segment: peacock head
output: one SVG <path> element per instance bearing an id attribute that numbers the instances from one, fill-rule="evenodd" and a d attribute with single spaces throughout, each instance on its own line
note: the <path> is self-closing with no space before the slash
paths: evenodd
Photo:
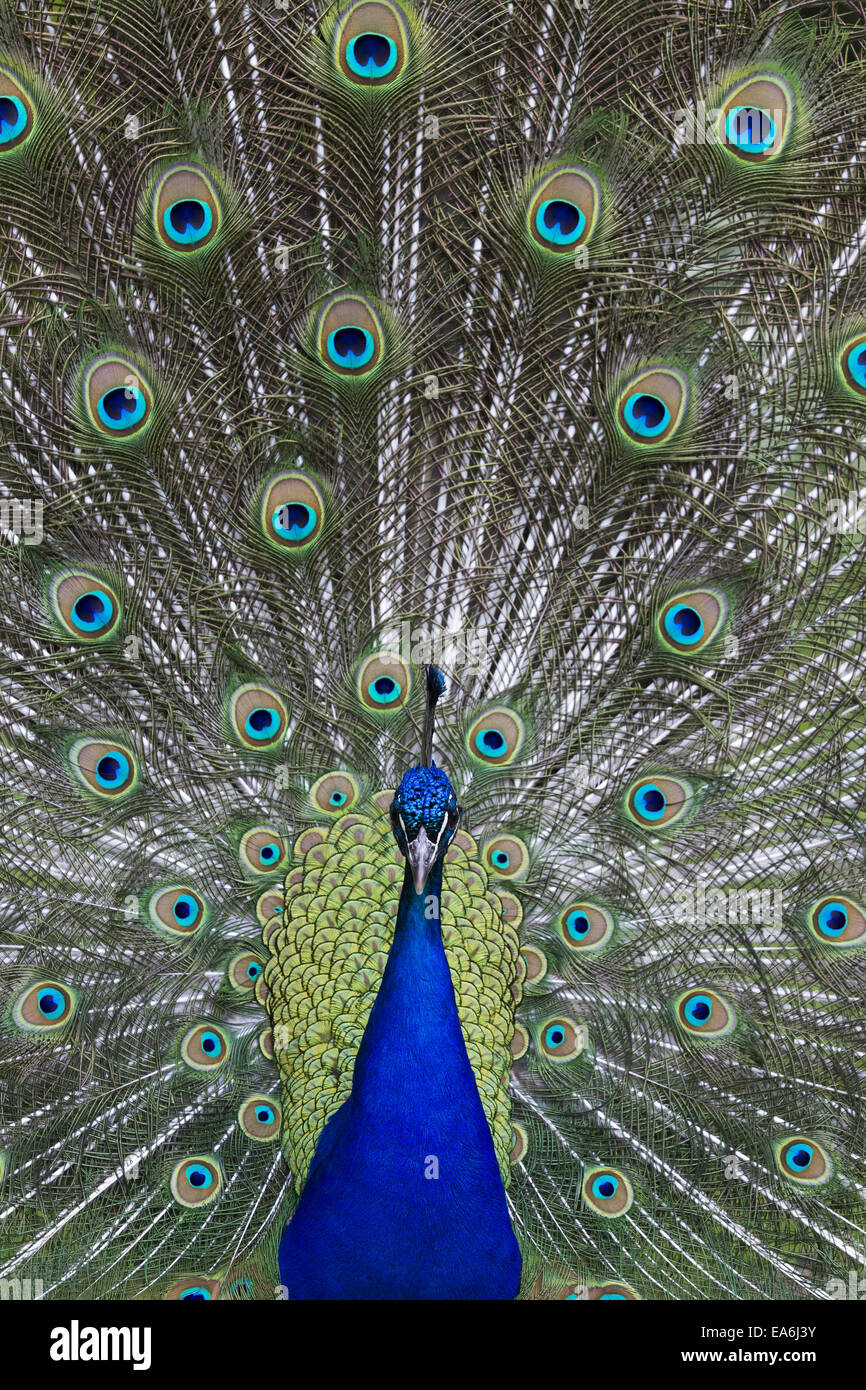
<path id="1" fill-rule="evenodd" d="M 404 774 L 390 809 L 391 822 L 397 845 L 408 861 L 412 874 L 416 893 L 422 893 L 431 869 L 445 854 L 458 828 L 461 811 L 447 775 L 433 763 L 411 769 Z"/>

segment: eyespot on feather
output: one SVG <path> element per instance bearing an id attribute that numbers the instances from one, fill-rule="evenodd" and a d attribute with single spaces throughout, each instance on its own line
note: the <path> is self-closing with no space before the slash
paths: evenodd
<path id="1" fill-rule="evenodd" d="M 310 799 L 315 810 L 331 816 L 342 815 L 354 806 L 359 796 L 358 783 L 350 773 L 336 772 L 321 776 L 313 785 L 310 792 Z"/>
<path id="2" fill-rule="evenodd" d="M 625 812 L 634 823 L 646 829 L 657 831 L 670 829 L 685 817 L 692 805 L 694 791 L 690 783 L 678 777 L 659 775 L 638 779 L 627 791 L 624 804 Z"/>
<path id="3" fill-rule="evenodd" d="M 257 981 L 262 974 L 264 967 L 263 963 L 257 955 L 251 952 L 244 952 L 232 958 L 228 967 L 228 975 L 229 983 L 237 989 L 245 992 L 254 990 Z"/>
<path id="4" fill-rule="evenodd" d="M 335 66 L 343 78 L 353 86 L 373 90 L 390 87 L 404 75 L 410 52 L 410 32 L 406 17 L 400 6 L 394 3 L 374 3 L 362 0 L 343 11 L 335 27 L 333 45 Z"/>
<path id="5" fill-rule="evenodd" d="M 820 1186 L 830 1181 L 834 1173 L 833 1161 L 826 1149 L 815 1139 L 802 1136 L 793 1136 L 777 1142 L 774 1146 L 777 1166 L 781 1174 L 790 1181 L 807 1186 Z"/>
<path id="6" fill-rule="evenodd" d="M 728 617 L 728 605 L 726 597 L 721 591 L 707 588 L 697 588 L 672 596 L 662 605 L 657 622 L 657 636 L 662 647 L 687 656 L 699 653 L 722 632 Z"/>
<path id="7" fill-rule="evenodd" d="M 308 551 L 320 538 L 325 516 L 324 498 L 320 488 L 310 477 L 298 471 L 288 471 L 272 477 L 264 488 L 260 511 L 260 523 L 266 540 L 274 547 L 289 554 L 299 555 Z"/>
<path id="8" fill-rule="evenodd" d="M 540 1055 L 557 1064 L 569 1062 L 578 1057 L 585 1049 L 585 1032 L 577 1023 L 566 1017 L 559 1016 L 545 1020 L 536 1027 L 535 1031 L 538 1050 Z"/>
<path id="9" fill-rule="evenodd" d="M 245 748 L 256 751 L 261 751 L 273 748 L 284 739 L 288 726 L 288 708 L 282 697 L 270 685 L 249 683 L 241 686 L 232 694 L 229 705 L 229 719 L 233 733 Z"/>
<path id="10" fill-rule="evenodd" d="M 20 150 L 31 137 L 36 127 L 36 111 L 32 100 L 21 84 L 6 65 L 0 63 L 0 160 L 13 151 Z"/>
<path id="11" fill-rule="evenodd" d="M 808 924 L 813 934 L 822 944 L 844 948 L 866 945 L 866 907 L 850 896 L 838 894 L 823 897 L 812 905 L 807 914 Z"/>
<path id="12" fill-rule="evenodd" d="M 72 747 L 69 754 L 70 766 L 77 780 L 88 790 L 103 799 L 122 799 L 134 790 L 137 783 L 137 766 L 133 753 L 121 743 L 89 738 L 80 738 Z"/>
<path id="13" fill-rule="evenodd" d="M 240 848 L 240 862 L 244 868 L 258 875 L 268 875 L 279 871 L 284 867 L 287 856 L 287 848 L 283 836 L 274 828 L 266 826 L 256 826 L 246 832 L 241 839 Z"/>
<path id="14" fill-rule="evenodd" d="M 76 995 L 69 987 L 54 980 L 42 980 L 26 989 L 15 1001 L 13 1008 L 13 1019 L 21 1029 L 31 1032 L 48 1032 L 63 1026 L 69 1022 L 76 1006 Z"/>
<path id="15" fill-rule="evenodd" d="M 120 442 L 128 441 L 142 436 L 150 423 L 153 411 L 153 391 L 142 370 L 130 359 L 119 354 L 105 353 L 91 360 L 84 369 L 82 380 L 83 402 L 87 419 L 95 431 L 105 438 Z"/>
<path id="16" fill-rule="evenodd" d="M 529 866 L 529 854 L 525 845 L 517 836 L 510 834 L 499 834 L 485 846 L 482 856 L 483 862 L 488 871 L 499 877 L 510 878 L 522 876 Z"/>
<path id="17" fill-rule="evenodd" d="M 674 1002 L 675 1020 L 686 1033 L 713 1041 L 731 1034 L 736 1027 L 737 1017 L 733 1006 L 716 991 L 709 989 L 691 989 L 678 997 Z"/>
<path id="18" fill-rule="evenodd" d="M 211 1071 L 223 1066 L 228 1059 L 230 1051 L 229 1035 L 217 1024 L 199 1023 L 188 1031 L 182 1040 L 181 1053 L 183 1059 L 192 1069 L 200 1071 Z"/>
<path id="19" fill-rule="evenodd" d="M 330 297 L 319 312 L 316 322 L 316 342 L 319 359 L 328 371 L 346 380 L 361 380 L 375 372 L 382 360 L 385 349 L 385 336 L 381 320 L 370 302 L 362 295 L 341 293 Z"/>
<path id="20" fill-rule="evenodd" d="M 602 949 L 611 939 L 617 921 L 611 911 L 599 904 L 583 901 L 579 901 L 570 904 L 558 917 L 557 924 L 560 936 L 569 950 L 590 952 Z"/>
<path id="21" fill-rule="evenodd" d="M 272 1098 L 260 1095 L 253 1095 L 243 1102 L 238 1113 L 239 1126 L 247 1136 L 259 1142 L 271 1142 L 279 1137 L 282 1116 L 280 1104 Z"/>
<path id="22" fill-rule="evenodd" d="M 158 890 L 151 896 L 148 907 L 149 916 L 152 923 L 159 930 L 177 936 L 190 936 L 202 926 L 207 917 L 207 904 L 196 890 L 186 885 L 172 885 Z"/>
<path id="23" fill-rule="evenodd" d="M 360 664 L 356 679 L 356 687 L 359 698 L 365 707 L 378 715 L 387 715 L 404 706 L 411 688 L 411 675 L 409 666 L 399 657 L 385 651 L 369 657 Z"/>
<path id="24" fill-rule="evenodd" d="M 718 129 L 720 141 L 730 156 L 739 162 L 749 165 L 766 164 L 776 158 L 784 147 L 790 131 L 794 102 L 793 88 L 777 74 L 755 73 L 739 82 L 727 95 L 721 106 Z"/>
<path id="25" fill-rule="evenodd" d="M 222 208 L 214 181 L 204 168 L 194 163 L 177 163 L 165 170 L 158 178 L 151 195 L 153 228 L 161 245 L 170 252 L 185 256 L 194 255 L 215 243 L 219 236 L 222 219 Z"/>
<path id="26" fill-rule="evenodd" d="M 222 1185 L 222 1174 L 219 1165 L 212 1156 L 193 1155 L 183 1160 L 175 1166 L 170 1179 L 170 1188 L 175 1199 L 180 1205 L 191 1208 L 207 1205 L 218 1196 Z"/>
<path id="27" fill-rule="evenodd" d="M 632 378 L 620 392 L 616 404 L 616 421 L 622 436 L 630 443 L 641 448 L 656 447 L 669 441 L 682 423 L 689 397 L 688 380 L 684 373 L 673 367 L 655 366 L 644 370 Z"/>
<path id="28" fill-rule="evenodd" d="M 589 170 L 577 165 L 565 166 L 546 175 L 536 186 L 529 199 L 527 209 L 527 231 L 534 245 L 553 257 L 573 256 L 575 250 L 589 240 L 595 228 L 601 201 L 601 188 L 598 180 Z"/>
<path id="29" fill-rule="evenodd" d="M 584 1176 L 582 1187 L 582 1197 L 585 1205 L 606 1218 L 614 1218 L 624 1215 L 633 1203 L 633 1191 L 629 1180 L 621 1171 L 611 1167 L 594 1167 L 587 1170 Z"/>
<path id="30" fill-rule="evenodd" d="M 82 642 L 104 641 L 116 634 L 121 616 L 120 604 L 113 589 L 95 574 L 82 570 L 66 570 L 54 577 L 51 586 L 51 608 L 54 616 L 66 632 Z"/>
<path id="31" fill-rule="evenodd" d="M 466 745 L 470 755 L 476 763 L 491 766 L 509 765 L 521 750 L 525 735 L 525 727 L 522 720 L 514 711 L 504 707 L 494 707 L 474 719 L 467 734 Z"/>

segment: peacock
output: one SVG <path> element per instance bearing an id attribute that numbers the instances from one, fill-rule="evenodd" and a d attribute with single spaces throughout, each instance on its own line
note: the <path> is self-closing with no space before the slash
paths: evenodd
<path id="1" fill-rule="evenodd" d="M 6 0 L 0 13 L 0 513 L 3 850 L 0 871 L 0 1281 L 48 1300 L 823 1300 L 866 1275 L 864 702 L 866 331 L 864 14 L 855 5 L 710 0 L 181 0 Z"/>

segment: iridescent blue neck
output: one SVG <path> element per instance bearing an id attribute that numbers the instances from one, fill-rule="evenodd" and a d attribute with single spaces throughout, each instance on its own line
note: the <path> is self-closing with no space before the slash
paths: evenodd
<path id="1" fill-rule="evenodd" d="M 520 1254 L 511 1226 L 491 1136 L 465 1046 L 440 928 L 441 862 L 431 871 L 423 894 L 417 893 L 406 869 L 391 953 L 356 1059 L 351 1096 L 323 1129 L 296 1213 L 288 1225 L 280 1250 L 281 1275 L 291 1298 L 428 1299 L 514 1298 L 520 1278 Z"/>

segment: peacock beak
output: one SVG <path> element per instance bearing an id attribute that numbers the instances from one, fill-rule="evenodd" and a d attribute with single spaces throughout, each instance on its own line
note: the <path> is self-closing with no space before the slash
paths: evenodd
<path id="1" fill-rule="evenodd" d="M 406 854 L 412 873 L 416 893 L 420 895 L 423 891 L 430 871 L 436 860 L 439 850 L 439 844 L 429 839 L 425 828 L 422 824 L 415 839 L 407 843 Z"/>

